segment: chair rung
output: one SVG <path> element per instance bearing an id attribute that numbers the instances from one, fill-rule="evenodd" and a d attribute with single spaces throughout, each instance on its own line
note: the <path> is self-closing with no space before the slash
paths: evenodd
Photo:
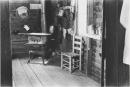
<path id="1" fill-rule="evenodd" d="M 81 39 L 83 37 L 79 36 L 75 36 L 77 35 L 73 36 L 76 38 L 74 39 Z"/>
<path id="2" fill-rule="evenodd" d="M 81 44 L 81 42 L 74 42 L 74 44 Z"/>
<path id="3" fill-rule="evenodd" d="M 79 50 L 80 50 L 82 49 L 78 47 L 74 47 L 74 49 Z"/>
<path id="4" fill-rule="evenodd" d="M 73 68 L 79 68 L 79 66 L 75 67 Z"/>
<path id="5" fill-rule="evenodd" d="M 63 59 L 69 59 L 67 56 L 67 58 L 63 57 Z"/>
<path id="6" fill-rule="evenodd" d="M 64 53 L 61 55 L 63 56 L 72 57 Z"/>
<path id="7" fill-rule="evenodd" d="M 69 63 L 68 61 L 64 60 L 62 61 Z"/>
<path id="8" fill-rule="evenodd" d="M 69 65 L 67 64 L 63 64 L 63 66 Z"/>
<path id="9" fill-rule="evenodd" d="M 62 67 L 69 69 L 69 67 L 65 66 Z"/>

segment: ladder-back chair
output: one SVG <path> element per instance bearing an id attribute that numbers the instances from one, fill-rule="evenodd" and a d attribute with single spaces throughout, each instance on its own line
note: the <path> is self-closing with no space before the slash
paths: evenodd
<path id="1" fill-rule="evenodd" d="M 73 35 L 73 46 L 72 50 L 73 48 L 72 52 L 61 52 L 61 68 L 64 69 L 69 70 L 72 74 L 72 70 L 73 72 L 76 68 L 77 69 L 81 70 L 81 63 L 82 59 L 81 61 L 82 47 L 82 37 L 77 35 Z"/>

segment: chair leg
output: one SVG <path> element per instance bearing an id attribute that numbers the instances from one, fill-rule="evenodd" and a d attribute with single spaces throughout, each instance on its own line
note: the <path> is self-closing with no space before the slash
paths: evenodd
<path id="1" fill-rule="evenodd" d="M 44 64 L 44 61 L 45 55 L 41 55 L 43 64 Z"/>
<path id="2" fill-rule="evenodd" d="M 61 53 L 61 69 L 63 69 L 63 55 Z"/>
<path id="3" fill-rule="evenodd" d="M 70 56 L 69 58 L 69 70 L 71 74 L 72 72 L 72 60 Z"/>
<path id="4" fill-rule="evenodd" d="M 78 60 L 80 60 L 79 63 L 79 69 L 81 72 L 81 58 Z"/>
<path id="5" fill-rule="evenodd" d="M 71 70 L 75 69 L 74 68 L 73 59 L 71 59 Z"/>
<path id="6" fill-rule="evenodd" d="M 30 54 L 30 50 L 29 52 L 29 61 L 28 59 L 27 63 L 30 63 L 31 58 Z"/>
<path id="7" fill-rule="evenodd" d="M 31 63 L 29 62 L 34 58 L 31 56 L 31 52 L 33 51 L 29 51 L 29 61 L 28 59 L 27 63 Z"/>
<path id="8" fill-rule="evenodd" d="M 27 62 L 27 64 L 30 63 L 30 58 Z"/>

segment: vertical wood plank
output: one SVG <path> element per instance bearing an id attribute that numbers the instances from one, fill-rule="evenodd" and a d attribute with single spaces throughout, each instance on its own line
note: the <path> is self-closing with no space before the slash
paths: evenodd
<path id="1" fill-rule="evenodd" d="M 50 77 L 46 71 L 47 70 L 42 69 L 41 65 L 37 64 L 30 64 L 29 66 L 35 74 L 39 79 L 42 85 L 44 85 L 44 87 L 48 87 L 55 86 L 56 84 L 54 80 Z M 52 71 L 52 73 L 53 73 L 53 72 Z M 59 86 L 57 86 L 57 87 L 58 87 Z"/>
<path id="2" fill-rule="evenodd" d="M 13 72 L 13 79 L 16 87 L 32 87 L 32 85 L 27 76 L 22 65 L 20 63 L 18 59 L 14 59 L 12 62 L 12 64 L 13 70 L 12 68 Z"/>
<path id="3" fill-rule="evenodd" d="M 106 36 L 106 51 L 105 49 L 106 53 L 106 85 L 109 86 L 118 86 L 118 54 L 117 49 L 118 51 L 117 44 L 117 30 L 116 32 L 117 28 L 117 16 L 118 18 L 117 11 L 117 0 L 105 0 L 106 2 L 106 9 L 104 9 L 106 13 L 105 18 L 106 16 L 106 33 L 107 31 Z"/>
<path id="4" fill-rule="evenodd" d="M 7 0 L 4 0 L 0 1 L 0 3 L 1 15 L 0 13 L 1 17 L 1 30 L 0 28 L 1 32 L 1 85 L 4 86 L 12 86 L 12 70 L 11 63 L 12 65 L 11 60 L 11 44 L 10 39 L 11 41 L 10 37 L 10 33 L 9 22 L 9 1 Z"/>
<path id="5" fill-rule="evenodd" d="M 35 87 L 42 87 L 45 86 L 41 84 L 39 80 L 39 79 L 31 69 L 29 66 L 29 64 L 27 64 L 27 60 L 23 59 L 19 59 L 19 61 L 24 70 L 26 74 L 28 79 L 29 79 L 32 86 Z"/>

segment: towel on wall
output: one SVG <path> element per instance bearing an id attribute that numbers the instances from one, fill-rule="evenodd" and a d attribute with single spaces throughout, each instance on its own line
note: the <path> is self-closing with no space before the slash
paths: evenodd
<path id="1" fill-rule="evenodd" d="M 121 11 L 120 22 L 126 30 L 125 39 L 124 51 L 123 58 L 123 63 L 130 65 L 130 0 L 124 0 L 123 3 Z"/>

